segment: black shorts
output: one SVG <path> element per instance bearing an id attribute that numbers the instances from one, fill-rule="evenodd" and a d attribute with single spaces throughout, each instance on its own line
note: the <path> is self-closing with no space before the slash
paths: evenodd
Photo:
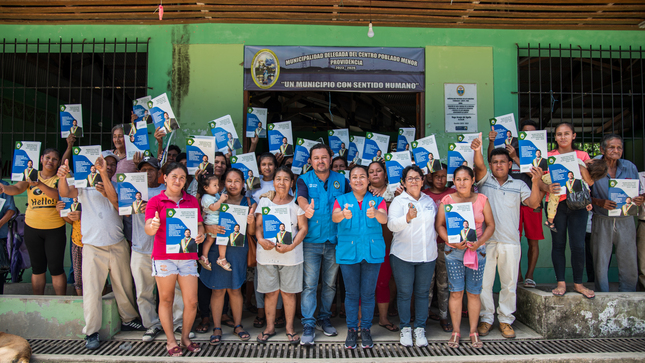
<path id="1" fill-rule="evenodd" d="M 48 268 L 51 275 L 54 276 L 64 274 L 64 258 L 66 243 L 66 230 L 65 225 L 54 229 L 34 229 L 25 224 L 24 233 L 24 238 L 31 262 L 32 268 L 32 273 L 36 275 L 46 273 Z"/>

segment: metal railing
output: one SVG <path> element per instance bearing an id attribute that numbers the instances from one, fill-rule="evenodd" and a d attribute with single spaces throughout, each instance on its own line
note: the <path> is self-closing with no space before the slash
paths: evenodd
<path id="1" fill-rule="evenodd" d="M 148 95 L 147 79 L 149 38 L 143 41 L 138 39 L 130 40 L 120 40 L 50 40 L 21 41 L 3 39 L 0 45 L 0 119 L 2 175 L 7 176 L 15 141 L 26 140 L 42 141 L 43 148 L 52 147 L 61 150 L 65 148 L 65 140 L 60 137 L 59 106 L 63 104 L 82 104 L 84 137 L 79 143 L 83 145 L 99 144 L 106 148 L 111 147 L 111 130 L 114 125 L 129 122 L 133 99 Z"/>
<path id="2" fill-rule="evenodd" d="M 554 143 L 555 126 L 562 122 L 572 123 L 577 134 L 576 145 L 592 154 L 599 153 L 599 144 L 605 134 L 612 133 L 621 135 L 625 141 L 625 153 L 623 157 L 632 161 L 643 171 L 645 148 L 642 141 L 645 137 L 645 100 L 643 91 L 645 82 L 642 47 L 604 47 L 558 46 L 537 44 L 524 46 L 517 45 L 519 124 L 530 118 L 550 133 L 549 140 Z"/>

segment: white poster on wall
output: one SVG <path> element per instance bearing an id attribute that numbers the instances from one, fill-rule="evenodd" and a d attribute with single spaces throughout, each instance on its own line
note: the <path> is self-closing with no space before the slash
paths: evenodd
<path id="1" fill-rule="evenodd" d="M 477 125 L 477 84 L 444 83 L 445 111 L 445 131 L 463 134 L 466 133 L 474 133 L 478 132 Z"/>

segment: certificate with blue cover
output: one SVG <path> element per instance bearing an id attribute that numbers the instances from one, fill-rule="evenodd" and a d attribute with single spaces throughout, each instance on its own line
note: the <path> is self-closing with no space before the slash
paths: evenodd
<path id="1" fill-rule="evenodd" d="M 396 190 L 400 184 L 402 173 L 405 167 L 412 165 L 412 160 L 409 151 L 403 151 L 397 152 L 389 153 L 385 155 L 385 162 L 386 170 L 388 178 L 388 188 L 392 191 Z"/>
<path id="2" fill-rule="evenodd" d="M 38 181 L 38 174 L 40 159 L 41 142 L 31 141 L 17 141 L 15 145 L 14 152 L 11 175 L 11 181 Z"/>
<path id="3" fill-rule="evenodd" d="M 310 149 L 319 142 L 300 138 L 297 139 L 294 156 L 291 169 L 294 174 L 298 175 L 303 174 L 310 170 L 311 166 L 310 155 Z"/>
<path id="4" fill-rule="evenodd" d="M 94 145 L 90 146 L 72 147 L 72 157 L 74 168 L 74 178 L 75 182 L 74 184 L 76 188 L 86 188 L 95 187 L 96 184 L 102 181 L 100 174 L 94 165 L 96 161 L 101 155 L 101 145 Z"/>
<path id="5" fill-rule="evenodd" d="M 269 207 L 263 207 L 261 213 L 262 213 L 263 235 L 265 239 L 266 239 L 275 245 L 278 244 L 290 245 L 293 241 L 291 221 L 291 214 L 289 206 L 273 206 Z"/>
<path id="6" fill-rule="evenodd" d="M 548 157 L 548 167 L 552 183 L 557 183 L 561 185 L 560 195 L 566 195 L 570 193 L 582 191 L 583 185 L 577 157 L 575 151 L 569 153 L 561 154 Z"/>
<path id="7" fill-rule="evenodd" d="M 396 151 L 398 152 L 403 151 L 407 151 L 411 150 L 411 144 L 415 138 L 416 128 L 399 128 L 397 140 L 397 146 Z"/>
<path id="8" fill-rule="evenodd" d="M 633 199 L 639 195 L 640 181 L 639 179 L 610 179 L 608 192 L 610 200 L 616 203 L 616 207 L 612 210 L 608 210 L 608 216 L 634 216 L 638 215 L 640 207 L 633 203 Z"/>
<path id="9" fill-rule="evenodd" d="M 252 107 L 248 107 L 247 111 L 246 120 L 246 137 L 254 138 L 252 137 L 267 138 L 266 126 L 267 128 L 267 119 L 268 109 L 264 108 Z"/>
<path id="10" fill-rule="evenodd" d="M 474 216 L 473 207 L 471 202 L 465 203 L 457 203 L 444 205 L 446 224 L 448 236 L 448 243 L 457 244 L 465 241 L 468 242 L 477 242 L 478 240 Z"/>
<path id="11" fill-rule="evenodd" d="M 523 131 L 519 133 L 519 139 L 518 143 L 519 147 L 520 169 L 521 172 L 530 172 L 532 166 L 541 168 L 544 172 L 548 172 L 548 157 L 547 134 L 546 130 L 538 130 L 536 131 Z"/>
<path id="12" fill-rule="evenodd" d="M 236 155 L 236 149 L 241 149 L 242 147 L 240 142 L 232 119 L 230 115 L 226 115 L 224 116 L 209 122 L 209 127 L 212 135 L 215 137 L 217 150 L 224 153 L 231 153 L 231 155 Z"/>
<path id="13" fill-rule="evenodd" d="M 378 161 L 383 162 L 385 154 L 387 153 L 389 144 L 390 136 L 371 132 L 367 132 L 365 138 L 365 142 L 363 151 L 362 156 L 362 165 L 367 166 L 374 161 Z"/>
<path id="14" fill-rule="evenodd" d="M 466 143 L 449 143 L 448 160 L 448 164 L 447 162 L 448 169 L 447 171 L 448 181 L 453 181 L 453 178 L 455 170 L 462 165 L 470 167 L 472 169 L 474 165 L 474 152 L 471 148 L 471 145 Z"/>
<path id="15" fill-rule="evenodd" d="M 249 207 L 236 205 L 222 204 L 219 211 L 220 225 L 225 228 L 225 232 L 221 234 L 217 234 L 216 241 L 216 245 L 225 245 L 231 247 L 244 247 L 245 243 L 245 237 L 247 222 L 247 218 L 249 211 Z"/>
<path id="16" fill-rule="evenodd" d="M 517 138 L 518 134 L 513 112 L 505 115 L 495 117 L 490 119 L 491 130 L 497 132 L 497 135 L 494 141 L 495 148 L 505 147 L 506 144 L 513 146 L 517 151 L 518 143 Z"/>
<path id="17" fill-rule="evenodd" d="M 144 214 L 148 198 L 148 180 L 147 173 L 143 172 L 137 173 L 127 173 L 117 174 L 117 190 L 119 211 L 119 215 L 123 215 Z"/>
<path id="18" fill-rule="evenodd" d="M 166 211 L 166 253 L 197 253 L 198 246 L 195 239 L 198 234 L 198 208 L 182 208 L 172 209 L 168 208 Z"/>
<path id="19" fill-rule="evenodd" d="M 164 93 L 156 97 L 150 101 L 148 103 L 149 112 L 153 120 L 155 126 L 155 130 L 160 129 L 165 134 L 170 133 L 180 127 L 176 119 L 169 100 L 166 93 Z"/>
<path id="20" fill-rule="evenodd" d="M 82 106 L 81 104 L 65 104 L 60 106 L 60 116 L 61 138 L 67 138 L 71 133 L 78 138 L 83 137 L 83 129 Z"/>
<path id="21" fill-rule="evenodd" d="M 269 151 L 274 154 L 280 153 L 286 156 L 292 156 L 294 151 L 293 146 L 293 138 L 291 121 L 285 121 L 283 122 L 272 123 L 268 125 L 268 133 Z"/>

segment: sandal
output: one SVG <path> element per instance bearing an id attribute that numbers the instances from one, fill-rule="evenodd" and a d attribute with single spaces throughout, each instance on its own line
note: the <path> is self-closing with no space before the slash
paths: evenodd
<path id="1" fill-rule="evenodd" d="M 225 270 L 228 271 L 232 271 L 232 269 L 230 263 L 224 258 L 218 258 L 216 262 L 217 262 L 217 264 Z"/>
<path id="2" fill-rule="evenodd" d="M 276 328 L 280 329 L 285 327 L 286 325 L 286 321 L 284 316 L 279 316 L 281 317 L 277 317 L 274 323 L 275 328 Z"/>
<path id="3" fill-rule="evenodd" d="M 266 317 L 262 317 L 256 316 L 254 320 L 253 325 L 256 328 L 263 328 L 266 324 Z"/>
<path id="4" fill-rule="evenodd" d="M 289 339 L 289 343 L 293 345 L 298 345 L 300 342 L 300 338 L 296 333 L 292 334 L 286 333 L 286 334 Z"/>
<path id="5" fill-rule="evenodd" d="M 175 347 L 168 349 L 167 348 L 168 354 L 172 357 L 179 357 L 183 356 L 183 352 L 181 347 L 179 346 L 175 346 Z"/>
<path id="6" fill-rule="evenodd" d="M 244 330 L 242 325 L 240 324 L 238 325 L 236 325 L 233 329 L 234 331 L 242 341 L 248 341 L 250 338 L 250 334 Z M 236 328 L 240 328 L 243 329 L 239 332 L 235 332 Z"/>
<path id="7" fill-rule="evenodd" d="M 430 311 L 428 315 L 428 319 L 430 319 L 435 321 L 439 321 L 440 319 L 440 317 L 436 314 L 434 312 Z"/>
<path id="8" fill-rule="evenodd" d="M 235 326 L 234 321 L 227 316 L 227 318 L 221 320 L 221 323 L 231 328 Z"/>
<path id="9" fill-rule="evenodd" d="M 439 321 L 441 328 L 442 328 L 444 332 L 451 332 L 453 331 L 453 327 L 452 322 L 447 320 L 448 319 L 442 319 Z"/>
<path id="10" fill-rule="evenodd" d="M 212 266 L 210 262 L 209 263 L 207 259 L 205 256 L 201 256 L 198 261 L 201 266 L 205 269 L 209 271 L 211 271 L 212 270 Z"/>
<path id="11" fill-rule="evenodd" d="M 220 328 L 214 328 L 213 331 L 213 335 L 210 336 L 209 340 L 209 344 L 212 346 L 218 345 L 221 341 L 222 336 L 221 333 L 219 335 L 215 335 L 215 331 L 218 330 L 221 332 L 223 330 Z"/>
<path id="12" fill-rule="evenodd" d="M 197 353 L 201 351 L 201 347 L 198 343 L 190 342 L 192 343 L 187 346 L 183 346 L 183 345 L 180 347 L 184 348 L 193 353 Z"/>
<path id="13" fill-rule="evenodd" d="M 205 333 L 208 331 L 210 324 L 210 317 L 203 317 L 198 325 L 195 330 L 198 333 Z"/>
<path id="14" fill-rule="evenodd" d="M 523 286 L 526 288 L 535 288 L 536 286 L 536 284 L 534 280 L 527 278 L 524 282 Z"/>
<path id="15" fill-rule="evenodd" d="M 483 347 L 483 343 L 479 338 L 479 336 L 477 332 L 475 332 L 470 334 L 472 348 L 478 349 Z"/>
<path id="16" fill-rule="evenodd" d="M 266 344 L 269 339 L 270 338 L 276 335 L 276 334 L 275 330 L 273 333 L 267 333 L 261 332 L 259 336 L 257 338 L 258 343 L 265 344 Z"/>
<path id="17" fill-rule="evenodd" d="M 557 233 L 557 230 L 554 223 L 547 220 L 546 222 L 545 220 L 545 224 L 552 232 Z"/>
<path id="18" fill-rule="evenodd" d="M 595 297 L 595 292 L 583 286 L 580 290 L 573 290 L 576 292 L 584 296 L 585 298 L 590 299 L 594 299 Z"/>
<path id="19" fill-rule="evenodd" d="M 459 347 L 460 333 L 456 332 L 453 332 L 449 341 L 448 342 L 448 346 L 451 348 L 455 349 Z"/>
<path id="20" fill-rule="evenodd" d="M 552 294 L 555 296 L 561 297 L 565 295 L 566 293 L 566 287 L 562 289 L 558 287 L 556 287 L 556 288 L 552 290 Z"/>
<path id="21" fill-rule="evenodd" d="M 398 332 L 399 330 L 399 328 L 392 323 L 384 324 L 380 324 L 379 322 L 379 326 L 380 326 L 386 329 L 391 332 Z"/>

